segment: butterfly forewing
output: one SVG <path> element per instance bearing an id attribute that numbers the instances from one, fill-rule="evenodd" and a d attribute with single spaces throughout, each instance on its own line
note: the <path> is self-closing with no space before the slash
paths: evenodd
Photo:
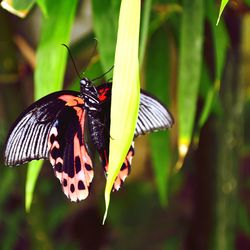
<path id="1" fill-rule="evenodd" d="M 140 98 L 140 102 L 138 118 L 135 131 L 135 137 L 141 135 L 151 132 L 162 130 L 172 127 L 174 121 L 171 114 L 170 113 L 167 109 L 161 102 L 144 91 L 141 91 Z"/>
<path id="2" fill-rule="evenodd" d="M 7 140 L 5 150 L 5 161 L 6 165 L 12 166 L 22 164 L 29 161 L 36 159 L 44 159 L 48 158 L 48 146 L 47 142 L 48 134 L 51 128 L 53 123 L 57 116 L 64 107 L 66 102 L 59 97 L 64 96 L 77 96 L 78 92 L 70 91 L 59 91 L 44 97 L 34 103 L 26 110 L 20 115 L 10 130 Z"/>

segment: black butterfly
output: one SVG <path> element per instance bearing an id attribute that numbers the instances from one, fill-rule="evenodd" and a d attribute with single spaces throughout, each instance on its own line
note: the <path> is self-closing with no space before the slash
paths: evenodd
<path id="1" fill-rule="evenodd" d="M 107 173 L 108 169 L 109 141 L 111 93 L 112 83 L 106 83 L 96 87 L 89 79 L 83 78 L 80 82 L 80 92 L 72 91 L 61 91 L 50 94 L 35 102 L 21 114 L 11 128 L 8 136 L 5 151 L 5 163 L 10 166 L 19 165 L 35 159 L 48 159 L 52 165 L 56 176 L 62 185 L 63 191 L 68 198 L 72 201 L 79 201 L 84 199 L 88 196 L 90 184 L 93 178 L 93 169 L 89 146 L 91 142 L 99 153 L 105 173 Z M 158 100 L 141 90 L 139 113 L 136 127 L 134 137 L 158 130 L 162 130 L 173 126 L 173 118 L 167 109 Z M 122 166 L 113 186 L 113 190 L 118 190 L 130 172 L 132 158 L 134 154 L 134 145 L 132 144 Z"/>

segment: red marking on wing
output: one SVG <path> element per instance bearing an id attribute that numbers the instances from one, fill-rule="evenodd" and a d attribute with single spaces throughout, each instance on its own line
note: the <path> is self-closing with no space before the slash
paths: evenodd
<path id="1" fill-rule="evenodd" d="M 67 106 L 71 106 L 73 107 L 78 105 L 79 104 L 84 104 L 84 100 L 81 98 L 76 96 L 68 95 L 63 95 L 58 98 L 66 102 L 65 106 L 66 105 Z"/>
<path id="2" fill-rule="evenodd" d="M 98 89 L 99 96 L 98 97 L 100 101 L 105 101 L 108 97 L 109 99 L 110 94 L 109 96 L 110 90 L 110 88 L 108 87 L 104 88 L 102 88 Z"/>
<path id="3" fill-rule="evenodd" d="M 122 166 L 119 173 L 114 182 L 113 189 L 113 191 L 118 191 L 122 185 L 126 178 L 130 173 L 131 166 L 132 162 L 132 159 L 134 155 L 134 142 L 133 142 L 129 150 Z M 103 161 L 103 165 L 105 173 L 107 174 L 108 170 L 108 163 L 107 154 L 105 150 L 102 156 L 101 156 Z"/>
<path id="4" fill-rule="evenodd" d="M 134 155 L 134 144 L 133 142 L 128 152 L 124 162 L 118 175 L 115 180 L 113 187 L 113 191 L 118 191 L 124 182 L 127 177 L 130 173 L 132 161 L 132 159 Z"/>

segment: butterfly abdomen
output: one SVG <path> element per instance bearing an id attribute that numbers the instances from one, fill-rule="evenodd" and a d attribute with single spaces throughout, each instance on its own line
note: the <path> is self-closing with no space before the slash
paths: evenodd
<path id="1" fill-rule="evenodd" d="M 105 129 L 100 118 L 98 114 L 100 114 L 97 112 L 89 112 L 88 114 L 88 118 L 89 130 L 92 142 L 98 151 L 100 151 L 105 145 Z"/>

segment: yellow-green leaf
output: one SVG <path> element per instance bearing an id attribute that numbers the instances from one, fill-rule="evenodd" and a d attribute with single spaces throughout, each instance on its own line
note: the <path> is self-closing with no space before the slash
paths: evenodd
<path id="1" fill-rule="evenodd" d="M 22 18 L 26 17 L 26 16 L 36 1 L 34 0 L 3 0 L 1 3 L 2 8 L 6 9 L 8 11 L 13 14 L 18 16 Z"/>
<path id="2" fill-rule="evenodd" d="M 223 11 L 229 0 L 221 0 L 220 11 L 219 9 L 219 14 L 216 25 L 218 25 L 219 22 Z"/>
<path id="3" fill-rule="evenodd" d="M 67 53 L 65 49 L 61 44 L 63 43 L 67 44 L 69 43 L 70 33 L 74 17 L 77 1 L 78 0 L 65 0 L 63 1 L 44 1 L 48 4 L 47 9 L 49 10 L 48 17 L 43 19 L 42 28 L 42 33 L 37 52 L 37 60 L 35 72 L 35 99 L 38 99 L 52 92 L 60 90 L 62 87 L 64 72 L 65 70 Z M 26 210 L 29 211 L 32 200 L 35 184 L 42 165 L 42 161 L 32 161 L 28 166 L 28 170 L 26 182 Z"/>
<path id="4" fill-rule="evenodd" d="M 115 58 L 112 93 L 111 110 L 110 144 L 109 165 L 107 181 L 105 189 L 105 199 L 106 209 L 103 222 L 104 222 L 106 218 L 110 200 L 110 193 L 115 179 L 121 167 L 133 139 L 138 114 L 139 104 L 140 87 L 139 80 L 139 72 L 138 51 L 139 37 L 140 15 L 140 0 L 122 0 L 120 10 Z"/>

